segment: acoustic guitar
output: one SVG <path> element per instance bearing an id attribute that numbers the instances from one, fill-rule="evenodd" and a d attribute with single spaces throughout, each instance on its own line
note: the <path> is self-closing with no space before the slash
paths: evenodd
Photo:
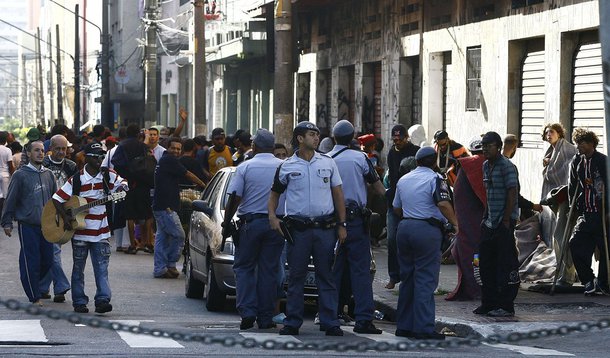
<path id="1" fill-rule="evenodd" d="M 51 199 L 49 200 L 43 208 L 41 220 L 43 237 L 48 241 L 52 243 L 56 243 L 61 245 L 70 241 L 76 230 L 81 230 L 86 228 L 85 217 L 88 213 L 90 208 L 104 204 L 110 201 L 119 201 L 125 198 L 127 193 L 123 191 L 121 191 L 96 200 L 91 202 L 87 203 L 86 199 L 78 196 L 72 196 L 68 201 L 63 204 L 69 216 L 73 217 L 72 224 L 72 230 L 64 230 L 64 221 L 57 211 Z"/>

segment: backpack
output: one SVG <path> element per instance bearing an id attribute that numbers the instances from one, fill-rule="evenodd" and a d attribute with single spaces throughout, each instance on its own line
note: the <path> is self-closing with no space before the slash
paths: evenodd
<path id="1" fill-rule="evenodd" d="M 157 162 L 154 156 L 147 154 L 142 155 L 134 158 L 131 164 L 131 178 L 137 182 L 145 185 L 151 188 L 154 188 L 154 175 Z"/>

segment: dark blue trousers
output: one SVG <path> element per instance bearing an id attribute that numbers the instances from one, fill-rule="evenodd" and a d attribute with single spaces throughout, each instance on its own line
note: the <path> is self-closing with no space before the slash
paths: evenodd
<path id="1" fill-rule="evenodd" d="M 268 218 L 259 218 L 243 224 L 240 229 L 240 238 L 239 245 L 236 249 L 233 268 L 236 278 L 236 306 L 242 318 L 249 317 L 256 317 L 260 326 L 272 323 L 273 313 L 277 298 L 277 278 L 279 274 L 279 263 L 285 240 L 275 231 L 271 229 Z"/>
<path id="2" fill-rule="evenodd" d="M 434 333 L 435 321 L 435 308 L 434 293 L 438 285 L 440 266 L 440 251 L 442 236 L 440 229 L 422 220 L 405 219 L 398 224 L 397 237 L 398 257 L 401 282 L 399 289 L 399 294 L 397 312 L 397 329 L 405 330 L 417 333 Z"/>
<path id="3" fill-rule="evenodd" d="M 21 247 L 19 258 L 20 279 L 25 292 L 30 302 L 36 302 L 41 298 L 40 283 L 52 266 L 53 260 L 53 245 L 44 239 L 40 226 L 35 226 L 19 222 L 18 226 L 20 243 Z"/>
<path id="4" fill-rule="evenodd" d="M 315 268 L 316 280 L 318 292 L 318 302 L 320 326 L 325 328 L 336 327 L 340 326 L 337 315 L 337 291 L 331 267 L 334 256 L 333 250 L 336 242 L 335 229 L 308 229 L 303 231 L 290 230 L 295 244 L 288 245 L 287 256 L 289 271 L 286 311 L 287 316 L 284 321 L 284 325 L 297 328 L 302 325 L 304 312 L 304 285 L 310 259 L 313 255 Z"/>
<path id="5" fill-rule="evenodd" d="M 374 306 L 370 268 L 371 257 L 370 244 L 370 237 L 366 231 L 362 218 L 357 218 L 348 222 L 347 231 L 347 239 L 344 244 L 340 247 L 336 260 L 334 270 L 335 282 L 339 287 L 346 265 L 350 272 L 351 288 L 354 298 L 355 303 L 354 314 L 355 321 L 368 321 L 373 319 L 374 310 Z"/>

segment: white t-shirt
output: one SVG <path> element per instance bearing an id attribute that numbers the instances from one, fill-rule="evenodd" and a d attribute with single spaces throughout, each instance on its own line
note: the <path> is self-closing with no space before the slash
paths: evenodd
<path id="1" fill-rule="evenodd" d="M 158 163 L 166 149 L 160 145 L 157 145 L 152 151 L 153 155 L 157 161 Z"/>
<path id="2" fill-rule="evenodd" d="M 4 145 L 0 145 L 0 176 L 5 178 L 10 177 L 9 167 L 9 163 L 7 162 L 12 162 L 13 158 L 12 157 L 12 153 L 10 149 Z"/>

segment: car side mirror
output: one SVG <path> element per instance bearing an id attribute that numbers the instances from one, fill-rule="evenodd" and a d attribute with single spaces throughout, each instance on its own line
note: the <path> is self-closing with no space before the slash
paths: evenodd
<path id="1" fill-rule="evenodd" d="M 202 200 L 194 200 L 192 203 L 192 209 L 195 211 L 201 212 L 211 217 L 213 214 L 213 209 L 209 206 L 207 202 Z"/>

